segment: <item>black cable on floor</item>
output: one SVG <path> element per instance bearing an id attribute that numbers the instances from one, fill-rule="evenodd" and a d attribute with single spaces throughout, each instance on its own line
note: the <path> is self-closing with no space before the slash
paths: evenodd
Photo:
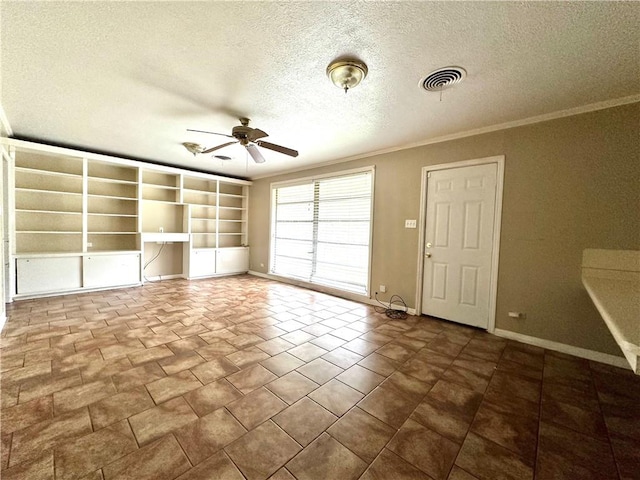
<path id="1" fill-rule="evenodd" d="M 376 301 L 383 307 L 373 307 L 377 313 L 384 313 L 388 317 L 394 319 L 406 319 L 408 315 L 407 312 L 408 308 L 406 304 L 402 298 L 398 295 L 392 295 L 389 302 L 388 306 L 379 300 L 376 291 L 375 296 Z M 401 305 L 403 309 L 397 309 L 393 308 L 394 304 L 399 306 Z"/>

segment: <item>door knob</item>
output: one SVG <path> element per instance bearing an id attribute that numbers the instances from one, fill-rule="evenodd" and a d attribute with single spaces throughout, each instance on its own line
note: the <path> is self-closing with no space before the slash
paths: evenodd
<path id="1" fill-rule="evenodd" d="M 430 258 L 432 254 L 430 252 L 426 252 L 428 253 L 425 253 L 425 257 L 428 258 Z"/>

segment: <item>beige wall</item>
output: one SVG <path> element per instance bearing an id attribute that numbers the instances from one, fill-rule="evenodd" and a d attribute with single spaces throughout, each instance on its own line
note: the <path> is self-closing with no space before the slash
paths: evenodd
<path id="1" fill-rule="evenodd" d="M 145 242 L 143 265 L 150 264 L 145 268 L 143 273 L 145 277 L 150 278 L 160 276 L 181 275 L 183 272 L 183 246 L 186 244 L 179 242 L 165 244 L 163 249 L 161 245 L 154 242 Z M 158 256 L 152 261 L 157 254 Z"/>
<path id="2" fill-rule="evenodd" d="M 250 221 L 251 271 L 268 272 L 270 183 L 363 166 L 376 165 L 373 244 L 372 285 L 386 284 L 388 293 L 380 297 L 387 300 L 391 294 L 400 294 L 410 307 L 415 307 L 418 243 L 418 229 L 404 229 L 404 219 L 417 219 L 419 215 L 421 167 L 425 166 L 505 154 L 505 176 L 496 323 L 497 328 L 611 354 L 619 354 L 618 348 L 581 284 L 580 275 L 581 256 L 583 248 L 640 249 L 640 159 L 638 133 L 640 122 L 640 104 L 629 105 L 397 152 L 306 171 L 257 180 L 251 189 L 249 215 Z M 527 318 L 523 320 L 508 318 L 508 311 L 526 312 Z"/>

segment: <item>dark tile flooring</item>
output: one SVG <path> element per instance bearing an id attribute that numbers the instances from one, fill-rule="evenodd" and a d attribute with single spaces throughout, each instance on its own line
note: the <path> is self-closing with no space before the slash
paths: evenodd
<path id="1" fill-rule="evenodd" d="M 1 337 L 1 470 L 3 479 L 251 479 L 384 480 L 399 479 L 465 480 L 532 479 L 640 479 L 640 379 L 627 371 L 503 339 L 470 328 L 425 317 L 392 320 L 362 304 L 248 275 L 197 281 L 165 281 L 136 288 L 17 302 L 8 308 L 9 318 Z"/>

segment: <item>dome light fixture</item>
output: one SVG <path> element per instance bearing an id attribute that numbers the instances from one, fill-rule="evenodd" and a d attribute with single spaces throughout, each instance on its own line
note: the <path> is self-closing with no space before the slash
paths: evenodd
<path id="1" fill-rule="evenodd" d="M 331 63 L 327 68 L 326 74 L 336 86 L 342 89 L 347 93 L 349 89 L 356 87 L 366 76 L 368 72 L 366 64 L 358 60 L 339 60 Z"/>

